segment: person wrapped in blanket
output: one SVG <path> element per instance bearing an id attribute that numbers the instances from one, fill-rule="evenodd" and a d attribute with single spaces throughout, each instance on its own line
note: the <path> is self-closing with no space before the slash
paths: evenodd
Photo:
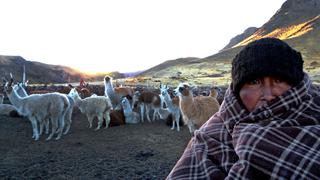
<path id="1" fill-rule="evenodd" d="M 320 95 L 315 85 L 313 85 L 309 77 L 303 70 L 303 60 L 301 54 L 292 48 L 284 41 L 274 38 L 264 38 L 250 43 L 243 48 L 235 57 L 232 62 L 232 82 L 226 92 L 220 109 L 198 130 L 194 134 L 183 154 L 166 179 L 278 179 L 320 179 Z"/>

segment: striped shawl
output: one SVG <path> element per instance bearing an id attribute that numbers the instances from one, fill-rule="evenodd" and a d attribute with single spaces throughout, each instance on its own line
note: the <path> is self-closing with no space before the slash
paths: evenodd
<path id="1" fill-rule="evenodd" d="M 195 135 L 190 141 L 182 156 L 166 179 L 279 179 L 320 179 L 320 96 L 318 90 L 311 83 L 307 73 L 302 82 L 285 93 L 270 102 L 265 106 L 261 107 L 250 113 L 242 107 L 229 88 L 219 111 L 206 122 L 199 130 L 195 131 Z"/>

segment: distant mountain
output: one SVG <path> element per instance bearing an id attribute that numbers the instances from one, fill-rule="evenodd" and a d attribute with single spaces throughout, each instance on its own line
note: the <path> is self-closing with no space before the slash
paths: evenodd
<path id="1" fill-rule="evenodd" d="M 196 58 L 192 60 L 192 65 L 190 65 L 190 59 L 180 59 L 167 61 L 146 71 L 139 76 L 169 77 L 176 72 L 179 71 L 181 75 L 186 77 L 186 79 L 194 80 L 198 78 L 218 77 L 219 73 L 225 80 L 230 79 L 230 75 L 231 61 L 234 57 L 243 47 L 245 45 L 252 41 L 265 37 L 274 37 L 279 38 L 287 42 L 291 46 L 301 52 L 305 61 L 305 68 L 312 69 L 311 64 L 320 64 L 320 0 L 287 0 L 275 14 L 261 28 L 249 28 L 242 34 L 238 35 L 230 40 L 229 44 L 224 47 L 219 53 L 200 59 Z M 312 71 L 314 73 L 318 72 Z"/>
<path id="2" fill-rule="evenodd" d="M 228 49 L 233 47 L 235 45 L 247 38 L 251 36 L 253 34 L 259 29 L 255 27 L 250 27 L 246 29 L 243 33 L 238 35 L 231 39 L 229 43 L 221 50 L 218 52 L 221 52 Z"/>
<path id="3" fill-rule="evenodd" d="M 137 76 L 151 76 L 155 77 L 164 76 L 172 76 L 176 75 L 177 72 L 179 72 L 180 66 L 183 66 L 187 64 L 189 65 L 193 65 L 196 63 L 200 63 L 197 61 L 201 58 L 190 57 L 186 58 L 181 58 L 174 60 L 169 60 L 162 63 L 149 69 L 142 72 Z"/>
<path id="4" fill-rule="evenodd" d="M 22 81 L 23 68 L 25 65 L 26 77 L 30 83 L 42 83 L 46 84 L 51 83 L 64 83 L 69 81 L 72 82 L 78 82 L 82 78 L 89 78 L 89 76 L 65 66 L 51 65 L 33 61 L 28 61 L 20 56 L 0 56 L 0 76 L 7 79 L 10 77 L 9 74 L 12 73 L 14 77 L 17 81 Z"/>
<path id="5" fill-rule="evenodd" d="M 138 75 L 142 73 L 143 72 L 145 71 L 140 70 L 142 71 L 128 72 L 122 73 L 123 77 L 127 78 L 128 77 L 133 77 Z"/>

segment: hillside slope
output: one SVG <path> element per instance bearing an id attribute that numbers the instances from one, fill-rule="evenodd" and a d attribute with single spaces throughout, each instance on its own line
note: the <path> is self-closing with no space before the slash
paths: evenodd
<path id="1" fill-rule="evenodd" d="M 150 69 L 144 73 L 140 74 L 140 76 L 149 77 L 151 76 L 159 78 L 164 78 L 169 77 L 176 72 L 180 72 L 180 76 L 184 78 L 177 81 L 170 79 L 162 80 L 167 83 L 171 83 L 175 84 L 179 82 L 187 80 L 199 84 L 211 84 L 213 80 L 218 84 L 228 84 L 230 81 L 230 77 L 231 61 L 235 55 L 237 53 L 248 43 L 264 37 L 274 37 L 279 38 L 287 42 L 291 46 L 301 52 L 305 61 L 305 70 L 310 73 L 312 78 L 320 82 L 320 78 L 318 74 L 320 74 L 320 48 L 319 44 L 320 36 L 320 0 L 287 0 L 275 14 L 261 27 L 257 29 L 250 29 L 232 39 L 229 44 L 218 53 L 201 59 L 193 59 L 191 65 L 188 59 L 179 59 L 166 62 Z M 167 62 L 171 62 L 170 66 L 164 66 Z"/>

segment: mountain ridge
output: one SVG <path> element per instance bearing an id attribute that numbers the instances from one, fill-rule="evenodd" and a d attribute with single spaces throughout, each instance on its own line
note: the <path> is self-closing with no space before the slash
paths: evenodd
<path id="1" fill-rule="evenodd" d="M 231 39 L 229 43 L 217 53 L 198 60 L 194 60 L 193 66 L 190 66 L 186 60 L 185 64 L 183 59 L 179 59 L 182 62 L 172 61 L 178 64 L 171 64 L 171 67 L 162 70 L 162 64 L 153 67 L 153 71 L 147 71 L 139 76 L 151 76 L 156 73 L 164 77 L 168 77 L 169 72 L 179 71 L 184 78 L 179 81 L 183 81 L 188 78 L 188 81 L 193 81 L 198 84 L 202 83 L 205 79 L 207 84 L 213 81 L 218 81 L 219 78 L 212 78 L 208 79 L 208 77 L 214 77 L 222 76 L 220 79 L 226 82 L 230 81 L 231 62 L 235 55 L 247 44 L 255 40 L 266 37 L 273 37 L 281 39 L 287 42 L 291 46 L 302 53 L 305 63 L 305 69 L 314 74 L 314 78 L 319 77 L 315 75 L 320 73 L 316 68 L 309 65 L 314 64 L 320 64 L 320 48 L 319 44 L 320 34 L 320 0 L 287 0 L 282 5 L 280 9 L 265 23 L 260 27 L 256 29 L 247 29 L 243 33 L 238 35 Z M 202 81 L 198 78 L 206 76 L 207 79 L 202 78 Z M 168 80 L 169 83 L 172 80 Z"/>

